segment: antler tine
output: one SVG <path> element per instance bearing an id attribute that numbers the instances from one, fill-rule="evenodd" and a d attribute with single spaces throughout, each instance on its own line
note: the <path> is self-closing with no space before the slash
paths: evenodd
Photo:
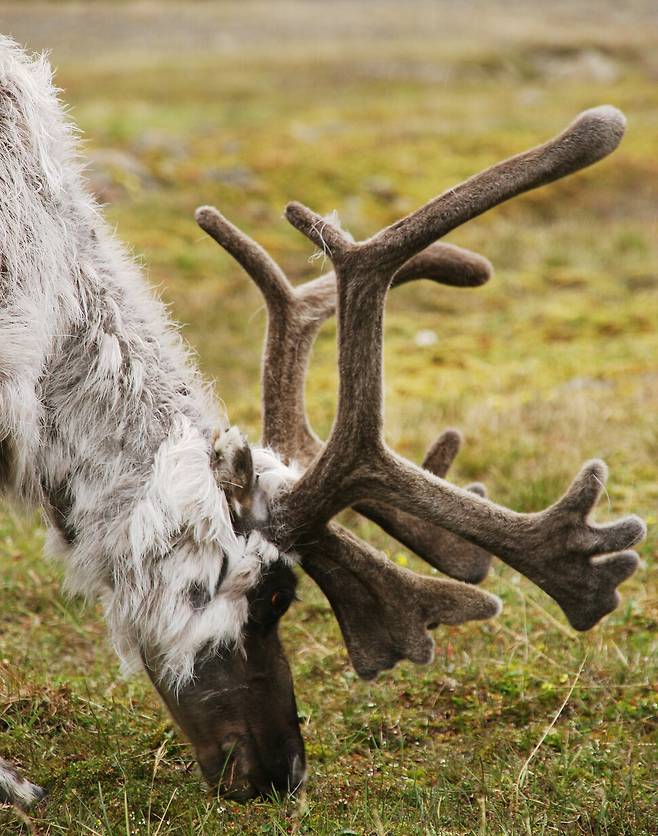
<path id="1" fill-rule="evenodd" d="M 411 281 L 422 279 L 428 279 L 456 287 L 477 287 L 487 282 L 491 277 L 493 270 L 491 263 L 481 255 L 448 243 L 442 242 L 431 244 L 423 250 L 410 258 L 400 267 L 394 275 L 391 286 L 396 287 Z"/>
<path id="2" fill-rule="evenodd" d="M 293 297 L 294 290 L 281 268 L 263 248 L 224 217 L 214 206 L 202 206 L 195 211 L 195 219 L 198 225 L 233 257 L 245 270 L 261 291 L 269 307 L 285 307 Z"/>
<path id="3" fill-rule="evenodd" d="M 382 337 L 385 296 L 401 257 L 463 221 L 520 192 L 553 180 L 599 159 L 618 145 L 624 125 L 623 115 L 611 108 L 600 108 L 583 114 L 557 139 L 487 170 L 366 242 L 356 243 L 301 204 L 289 204 L 286 214 L 292 224 L 331 255 L 336 270 L 338 287 L 339 399 L 334 427 L 324 450 L 280 504 L 278 521 L 283 531 L 295 532 L 295 540 L 323 525 L 341 509 L 362 501 L 375 501 L 435 523 L 495 554 L 541 587 L 559 603 L 573 627 L 587 630 L 618 604 L 617 585 L 633 573 L 639 562 L 636 553 L 624 551 L 644 538 L 646 529 L 641 520 L 633 515 L 604 526 L 595 526 L 587 520 L 608 473 L 603 462 L 587 463 L 563 499 L 541 513 L 519 514 L 454 486 L 417 467 L 386 448 L 382 433 Z"/>
<path id="4" fill-rule="evenodd" d="M 419 575 L 399 566 L 340 526 L 332 525 L 319 529 L 311 540 L 296 543 L 295 548 L 301 557 L 304 570 L 316 581 L 330 602 L 338 620 L 352 664 L 361 678 L 370 679 L 404 658 L 421 665 L 433 661 L 434 641 L 428 631 L 442 623 L 454 624 L 491 618 L 500 613 L 501 603 L 496 596 L 464 583 Z"/>
<path id="5" fill-rule="evenodd" d="M 298 294 L 280 267 L 260 245 L 232 224 L 214 207 L 205 206 L 197 209 L 195 216 L 198 224 L 240 264 L 262 292 L 268 309 L 267 327 L 262 368 L 263 441 L 289 460 L 295 458 L 304 461 L 312 459 L 321 447 L 321 443 L 308 424 L 304 402 L 304 384 L 311 346 L 321 324 L 333 309 L 322 303 L 321 294 L 317 293 L 314 305 L 298 303 Z M 328 294 L 335 297 L 335 289 Z M 324 316 L 324 309 L 331 311 Z"/>
<path id="6" fill-rule="evenodd" d="M 373 264 L 395 270 L 413 255 L 468 220 L 519 194 L 561 178 L 597 162 L 612 152 L 623 138 L 626 122 L 624 115 L 614 107 L 606 105 L 585 111 L 561 134 L 548 142 L 491 167 L 441 195 L 401 220 L 386 228 L 362 244 Z M 346 238 L 326 221 L 298 204 L 291 204 L 287 213 L 289 221 L 334 259 L 345 250 Z"/>

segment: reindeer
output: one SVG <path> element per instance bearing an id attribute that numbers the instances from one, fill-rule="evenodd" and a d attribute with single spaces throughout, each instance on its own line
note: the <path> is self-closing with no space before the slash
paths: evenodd
<path id="1" fill-rule="evenodd" d="M 263 365 L 263 440 L 252 447 L 219 410 L 164 308 L 110 232 L 86 189 L 74 133 L 58 100 L 46 59 L 27 57 L 15 43 L 3 37 L 0 48 L 0 474 L 6 497 L 43 510 L 49 525 L 48 549 L 64 560 L 66 591 L 102 601 L 109 630 L 125 671 L 144 668 L 172 716 L 193 745 L 202 773 L 212 788 L 241 800 L 273 791 L 293 792 L 304 783 L 306 767 L 290 671 L 276 628 L 294 598 L 296 564 L 319 584 L 337 616 L 352 664 L 360 677 L 371 678 L 403 659 L 424 665 L 433 659 L 432 628 L 496 616 L 500 600 L 474 585 L 486 576 L 493 553 L 557 600 L 574 629 L 587 630 L 618 605 L 617 586 L 635 571 L 639 557 L 629 549 L 643 538 L 646 526 L 634 515 L 600 526 L 588 519 L 607 478 L 601 461 L 586 462 L 563 497 L 540 513 L 522 514 L 488 501 L 480 484 L 462 490 L 444 479 L 461 442 L 456 430 L 442 433 L 419 468 L 387 447 L 382 436 L 382 325 L 387 289 L 420 278 L 469 288 L 487 281 L 492 268 L 481 256 L 437 241 L 457 226 L 518 194 L 565 176 L 606 157 L 622 139 L 625 118 L 611 106 L 585 111 L 557 138 L 482 172 L 363 242 L 296 202 L 286 208 L 286 218 L 333 262 L 334 271 L 294 288 L 272 258 L 210 206 L 197 210 L 197 223 L 239 262 L 263 293 L 269 314 Z M 313 433 L 304 410 L 304 383 L 311 347 L 321 324 L 336 311 L 338 320 L 339 394 L 336 418 L 326 445 Z M 423 577 L 397 565 L 331 519 L 351 505 L 451 578 Z M 26 807 L 42 797 L 43 791 L 0 760 L 0 800 Z"/>

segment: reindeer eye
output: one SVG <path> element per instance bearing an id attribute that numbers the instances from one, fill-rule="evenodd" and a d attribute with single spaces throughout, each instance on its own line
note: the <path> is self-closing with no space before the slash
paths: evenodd
<path id="1" fill-rule="evenodd" d="M 277 617 L 281 617 L 289 608 L 294 596 L 290 592 L 284 591 L 277 591 L 272 594 L 271 601 L 271 606 L 273 611 Z"/>

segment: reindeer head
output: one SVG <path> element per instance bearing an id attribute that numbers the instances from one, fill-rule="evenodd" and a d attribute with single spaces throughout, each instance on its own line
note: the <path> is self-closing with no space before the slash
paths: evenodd
<path id="1" fill-rule="evenodd" d="M 291 679 L 276 633 L 277 621 L 294 596 L 294 581 L 288 562 L 296 559 L 325 593 L 338 619 L 352 664 L 360 677 L 371 678 L 403 659 L 428 664 L 435 645 L 429 631 L 438 626 L 492 617 L 500 611 L 499 599 L 468 584 L 485 578 L 492 552 L 554 597 L 575 629 L 588 629 L 618 604 L 617 586 L 637 568 L 636 553 L 625 551 L 644 536 L 644 525 L 633 516 L 600 527 L 587 520 L 607 474 L 602 462 L 587 463 L 563 498 L 541 513 L 520 514 L 486 500 L 481 485 L 460 489 L 443 479 L 461 443 L 455 430 L 441 435 L 419 468 L 387 448 L 382 435 L 382 325 L 387 289 L 420 278 L 460 287 L 479 286 L 490 277 L 488 261 L 457 247 L 435 242 L 457 226 L 520 193 L 568 175 L 603 158 L 617 146 L 624 132 L 624 118 L 615 108 L 605 107 L 585 112 L 557 138 L 472 177 L 366 241 L 355 242 L 336 226 L 296 202 L 286 208 L 286 218 L 332 260 L 335 271 L 295 288 L 266 253 L 211 206 L 197 210 L 197 223 L 236 259 L 263 292 L 269 315 L 263 366 L 263 448 L 253 450 L 229 436 L 215 444 L 217 476 L 230 499 L 236 530 L 257 532 L 276 548 L 278 556 L 250 592 L 243 653 L 199 658 L 193 685 L 178 694 L 164 694 L 170 709 L 194 742 L 205 774 L 214 783 L 223 770 L 224 788 L 245 797 L 268 786 L 292 788 L 303 779 L 303 756 Z M 304 407 L 304 383 L 311 347 L 321 324 L 337 311 L 340 383 L 337 413 L 329 440 L 324 446 L 309 426 Z M 331 519 L 349 505 L 370 518 L 429 563 L 457 580 L 420 576 L 398 566 Z M 279 479 L 271 476 L 285 465 L 298 469 Z"/>
<path id="2" fill-rule="evenodd" d="M 302 786 L 306 772 L 303 740 L 301 736 L 291 674 L 278 634 L 279 620 L 295 598 L 296 578 L 286 561 L 280 559 L 264 570 L 257 584 L 247 595 L 249 612 L 239 647 L 226 646 L 209 652 L 201 651 L 197 657 L 193 679 L 180 688 L 169 687 L 152 674 L 152 680 L 174 719 L 192 743 L 203 776 L 211 787 L 236 800 L 245 800 L 258 795 L 293 792 Z M 147 663 L 147 671 L 158 670 Z"/>
<path id="3" fill-rule="evenodd" d="M 241 800 L 275 791 L 293 792 L 305 779 L 304 747 L 299 728 L 291 673 L 278 636 L 278 622 L 295 598 L 294 558 L 282 552 L 262 534 L 269 512 L 264 488 L 278 492 L 297 477 L 268 450 L 251 450 L 236 427 L 204 438 L 189 421 L 173 429 L 159 449 L 153 469 L 153 479 L 131 517 L 134 538 L 144 537 L 153 550 L 155 539 L 149 527 L 166 520 L 160 549 L 153 561 L 146 556 L 140 563 L 140 575 L 146 575 L 137 603 L 127 604 L 136 617 L 122 642 L 126 607 L 120 606 L 126 589 L 135 601 L 136 578 L 115 584 L 105 606 L 119 651 L 127 662 L 138 656 L 171 714 L 191 741 L 204 776 L 212 787 Z"/>

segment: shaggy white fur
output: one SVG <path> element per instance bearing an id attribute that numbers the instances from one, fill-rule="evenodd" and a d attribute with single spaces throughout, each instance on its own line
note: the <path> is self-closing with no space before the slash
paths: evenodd
<path id="1" fill-rule="evenodd" d="M 44 797 L 45 793 L 43 789 L 21 777 L 13 767 L 0 757 L 0 803 L 9 802 L 14 803 L 23 808 L 27 808 Z"/>
<path id="2" fill-rule="evenodd" d="M 232 530 L 228 506 L 211 468 L 212 429 L 221 422 L 215 404 L 162 304 L 153 297 L 137 267 L 112 236 L 85 188 L 73 129 L 67 122 L 44 57 L 30 59 L 12 40 L 0 37 L 0 467 L 5 490 L 18 501 L 42 506 L 53 526 L 49 550 L 65 555 L 67 590 L 89 598 L 101 596 L 113 640 L 128 670 L 146 653 L 159 679 L 176 688 L 192 677 L 195 656 L 203 648 L 238 644 L 247 615 L 246 593 L 257 582 L 263 567 L 281 556 L 257 531 L 244 538 Z M 256 450 L 260 511 L 266 516 L 268 500 L 296 475 L 269 451 Z M 208 603 L 198 606 L 200 589 Z"/>

